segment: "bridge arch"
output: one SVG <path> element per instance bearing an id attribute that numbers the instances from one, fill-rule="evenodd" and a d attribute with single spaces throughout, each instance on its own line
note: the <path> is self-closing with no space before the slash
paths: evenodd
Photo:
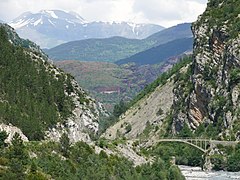
<path id="1" fill-rule="evenodd" d="M 190 142 L 188 142 L 187 138 L 186 140 L 182 139 L 161 139 L 157 141 L 157 143 L 166 142 L 175 142 L 184 143 L 196 148 L 204 153 L 208 150 L 204 149 L 201 147 Z"/>

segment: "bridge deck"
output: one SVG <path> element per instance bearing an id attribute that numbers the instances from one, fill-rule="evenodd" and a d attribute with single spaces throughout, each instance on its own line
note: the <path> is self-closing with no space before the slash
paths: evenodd
<path id="1" fill-rule="evenodd" d="M 196 138 L 163 138 L 154 142 L 154 143 L 165 142 L 179 142 L 188 144 L 194 147 L 195 147 L 203 152 L 206 152 L 208 147 L 206 146 L 209 145 L 218 145 L 220 144 L 224 146 L 232 146 L 237 145 L 240 141 L 224 141 L 208 139 Z M 136 140 L 140 141 L 142 140 L 138 139 Z"/>

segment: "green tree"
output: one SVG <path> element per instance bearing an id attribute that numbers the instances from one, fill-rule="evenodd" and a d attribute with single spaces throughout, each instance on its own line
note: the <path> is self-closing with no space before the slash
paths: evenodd
<path id="1" fill-rule="evenodd" d="M 125 112 L 126 112 L 127 108 L 127 104 L 122 100 L 119 102 L 120 103 L 114 106 L 113 115 L 116 117 L 118 117 Z"/>
<path id="2" fill-rule="evenodd" d="M 228 171 L 232 171 L 236 172 L 240 171 L 240 162 L 239 164 L 240 160 L 240 145 L 239 143 L 236 147 L 234 152 L 228 157 L 227 162 L 227 169 Z"/>
<path id="3" fill-rule="evenodd" d="M 184 123 L 183 127 L 179 133 L 179 137 L 192 137 L 193 136 L 192 132 L 186 123 Z"/>
<path id="4" fill-rule="evenodd" d="M 177 166 L 173 165 L 172 165 L 169 170 L 168 179 L 171 180 L 185 180 L 185 178 L 181 173 L 181 172 Z"/>
<path id="5" fill-rule="evenodd" d="M 12 140 L 12 144 L 10 147 L 8 155 L 9 161 L 9 169 L 8 178 L 12 179 L 13 178 L 21 180 L 26 178 L 25 177 L 26 166 L 28 162 L 28 154 L 21 138 L 19 134 L 17 133 L 15 133 Z"/>
<path id="6" fill-rule="evenodd" d="M 213 165 L 213 170 L 224 170 L 225 166 L 225 163 L 223 155 L 217 154 L 215 154 L 210 157 L 211 161 L 211 162 L 214 166 Z"/>
<path id="7" fill-rule="evenodd" d="M 68 157 L 69 155 L 70 141 L 69 137 L 68 137 L 67 133 L 63 133 L 60 139 L 60 140 L 61 151 L 65 157 Z"/>
<path id="8" fill-rule="evenodd" d="M 0 148 L 2 148 L 6 145 L 5 142 L 5 141 L 8 136 L 6 132 L 7 131 L 1 131 L 0 134 Z"/>

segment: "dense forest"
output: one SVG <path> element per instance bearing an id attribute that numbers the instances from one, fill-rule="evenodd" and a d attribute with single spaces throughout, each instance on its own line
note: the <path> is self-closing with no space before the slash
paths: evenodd
<path id="1" fill-rule="evenodd" d="M 55 75 L 54 69 L 50 72 L 48 72 L 48 62 L 40 58 L 37 52 L 33 55 L 26 49 L 19 46 L 15 46 L 8 41 L 8 36 L 5 28 L 1 25 L 0 30 L 0 97 L 0 121 L 7 123 L 10 123 L 20 128 L 27 137 L 31 140 L 38 140 L 43 139 L 45 130 L 50 127 L 61 121 L 69 116 L 73 107 L 73 103 L 69 96 L 64 95 L 66 90 L 69 94 L 73 89 L 71 82 L 71 77 L 60 73 Z"/>

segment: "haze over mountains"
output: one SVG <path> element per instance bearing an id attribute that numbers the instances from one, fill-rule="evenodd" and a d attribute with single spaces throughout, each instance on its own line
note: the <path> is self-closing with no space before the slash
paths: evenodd
<path id="1" fill-rule="evenodd" d="M 129 22 L 89 22 L 76 13 L 74 12 L 67 12 L 60 10 L 43 10 L 37 13 L 26 12 L 10 22 L 9 25 L 16 29 L 21 37 L 30 39 L 38 44 L 43 48 L 50 48 L 65 42 L 84 39 L 93 38 L 106 38 L 114 36 L 120 36 L 128 38 L 142 39 L 165 28 L 161 26 L 153 24 L 137 24 Z"/>
<path id="2" fill-rule="evenodd" d="M 192 50 L 193 38 L 185 38 L 183 39 L 178 39 L 152 48 L 142 52 L 140 52 L 128 58 L 121 60 L 120 60 L 115 63 L 120 64 L 135 63 L 139 65 L 150 64 L 158 64 L 162 62 L 164 62 L 168 59 L 172 57 L 178 56 L 185 53 L 191 53 Z"/>
<path id="3" fill-rule="evenodd" d="M 129 39 L 121 37 L 114 37 L 103 39 L 91 39 L 76 41 L 65 43 L 45 51 L 52 59 L 57 60 L 72 60 L 95 61 L 101 61 L 114 62 L 123 59 L 128 58 L 135 54 L 157 46 L 173 41 L 172 45 L 170 49 L 168 47 L 168 51 L 171 51 L 165 59 L 167 59 L 172 56 L 174 56 L 177 54 L 174 54 L 175 50 L 173 46 L 177 47 L 180 44 L 173 40 L 178 40 L 192 37 L 191 27 L 191 23 L 183 23 L 163 30 L 152 35 L 146 38 L 141 40 L 135 39 Z M 177 53 L 182 54 L 187 50 L 191 50 L 193 42 L 188 40 L 189 43 L 181 44 L 183 51 Z M 178 43 L 175 45 L 173 44 Z"/>

